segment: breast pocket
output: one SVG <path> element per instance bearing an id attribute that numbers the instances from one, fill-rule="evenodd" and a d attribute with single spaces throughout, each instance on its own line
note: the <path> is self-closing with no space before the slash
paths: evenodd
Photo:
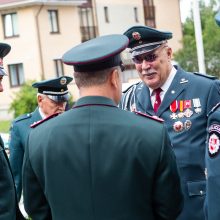
<path id="1" fill-rule="evenodd" d="M 190 182 L 187 182 L 189 196 L 191 197 L 196 196 L 204 196 L 206 193 L 206 181 L 204 180 L 200 181 Z"/>

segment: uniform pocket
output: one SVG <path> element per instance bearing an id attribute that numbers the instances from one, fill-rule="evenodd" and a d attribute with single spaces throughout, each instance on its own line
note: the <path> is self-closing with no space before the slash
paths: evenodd
<path id="1" fill-rule="evenodd" d="M 206 193 L 206 181 L 204 180 L 200 181 L 190 182 L 187 182 L 188 192 L 189 196 L 204 196 Z"/>

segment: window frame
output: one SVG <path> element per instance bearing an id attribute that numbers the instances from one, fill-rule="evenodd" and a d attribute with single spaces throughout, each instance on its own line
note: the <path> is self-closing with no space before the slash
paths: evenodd
<path id="1" fill-rule="evenodd" d="M 49 17 L 50 29 L 50 33 L 53 34 L 59 34 L 60 32 L 59 19 L 58 10 L 54 9 L 49 9 L 48 11 Z"/>
<path id="2" fill-rule="evenodd" d="M 8 64 L 8 71 L 9 75 L 10 87 L 13 88 L 19 87 L 23 85 L 25 82 L 24 73 L 23 63 L 16 63 L 14 64 Z M 11 67 L 15 67 L 16 80 L 17 84 L 13 84 L 12 81 L 12 76 Z M 22 83 L 21 82 L 21 75 L 19 74 L 24 74 L 23 75 L 23 79 L 24 79 Z M 21 73 L 20 73 L 19 68 L 21 64 L 22 70 L 23 72 Z"/>
<path id="3" fill-rule="evenodd" d="M 8 38 L 18 37 L 19 36 L 18 23 L 18 19 L 17 12 L 12 12 L 10 13 L 2 14 L 2 21 L 3 25 L 4 37 L 5 39 Z M 7 35 L 7 29 L 6 20 L 6 16 L 10 16 L 10 23 L 11 33 L 12 31 L 11 35 Z"/>
<path id="4" fill-rule="evenodd" d="M 55 67 L 56 77 L 64 76 L 65 75 L 64 72 L 64 65 L 62 61 L 62 59 L 54 59 L 54 63 Z M 60 71 L 61 69 L 61 73 L 60 75 Z"/>
<path id="5" fill-rule="evenodd" d="M 104 13 L 105 21 L 106 23 L 110 23 L 109 14 L 109 10 L 107 6 L 104 6 Z"/>
<path id="6" fill-rule="evenodd" d="M 134 18 L 135 22 L 139 23 L 137 22 L 139 22 L 138 13 L 138 8 L 136 7 L 134 7 Z"/>

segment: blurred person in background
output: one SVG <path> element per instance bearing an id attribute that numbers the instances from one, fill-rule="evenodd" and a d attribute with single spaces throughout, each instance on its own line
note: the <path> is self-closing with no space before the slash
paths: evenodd
<path id="1" fill-rule="evenodd" d="M 66 76 L 56 78 L 37 82 L 32 85 L 33 87 L 38 89 L 37 98 L 38 107 L 36 108 L 34 112 L 25 114 L 18 117 L 13 121 L 10 130 L 10 143 L 9 141 L 10 156 L 9 158 L 11 166 L 15 181 L 15 185 L 17 190 L 17 197 L 19 202 L 21 197 L 22 187 L 22 169 L 23 159 L 25 147 L 29 133 L 31 125 L 47 117 L 56 113 L 60 113 L 64 112 L 70 95 L 68 89 L 67 85 L 71 82 L 73 78 Z"/>
<path id="2" fill-rule="evenodd" d="M 23 220 L 24 218 L 21 213 L 18 206 L 17 196 L 16 195 L 16 190 L 13 177 L 8 159 L 7 155 L 5 151 L 3 142 L 1 136 L 0 137 L 0 219 L 3 220 Z M 6 72 L 3 66 L 3 58 L 9 53 L 11 49 L 10 45 L 4 43 L 0 43 L 0 92 L 3 92 L 3 88 L 2 81 L 4 76 L 6 76 Z"/>

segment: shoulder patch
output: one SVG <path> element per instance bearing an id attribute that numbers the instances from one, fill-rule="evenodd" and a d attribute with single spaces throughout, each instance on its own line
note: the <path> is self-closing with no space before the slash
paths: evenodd
<path id="1" fill-rule="evenodd" d="M 208 147 L 209 157 L 213 158 L 214 157 L 218 155 L 220 150 L 220 125 L 218 124 L 211 124 L 208 129 L 209 134 L 208 137 Z"/>
<path id="2" fill-rule="evenodd" d="M 143 117 L 146 117 L 152 119 L 161 123 L 165 122 L 164 121 L 164 120 L 156 116 L 151 116 L 147 114 L 141 112 L 135 111 L 133 111 L 134 113 Z"/>
<path id="3" fill-rule="evenodd" d="M 218 107 L 220 107 L 220 102 L 216 104 L 211 110 L 208 114 L 207 116 L 211 115 L 214 111 L 215 112 Z"/>
<path id="4" fill-rule="evenodd" d="M 131 85 L 122 92 L 125 93 L 133 87 L 136 86 L 141 83 L 141 81 L 136 83 L 135 83 Z"/>
<path id="5" fill-rule="evenodd" d="M 215 76 L 209 75 L 196 72 L 193 72 L 193 74 L 204 77 L 210 79 L 214 80 L 217 79 L 219 79 Z"/>
<path id="6" fill-rule="evenodd" d="M 33 123 L 33 124 L 30 125 L 30 128 L 34 128 L 43 123 L 46 121 L 47 121 L 59 115 L 61 113 L 57 113 L 53 114 L 47 117 L 46 118 Z"/>
<path id="7" fill-rule="evenodd" d="M 14 122 L 18 122 L 32 117 L 32 113 L 26 113 L 28 114 L 24 114 L 18 117 L 14 120 Z"/>

